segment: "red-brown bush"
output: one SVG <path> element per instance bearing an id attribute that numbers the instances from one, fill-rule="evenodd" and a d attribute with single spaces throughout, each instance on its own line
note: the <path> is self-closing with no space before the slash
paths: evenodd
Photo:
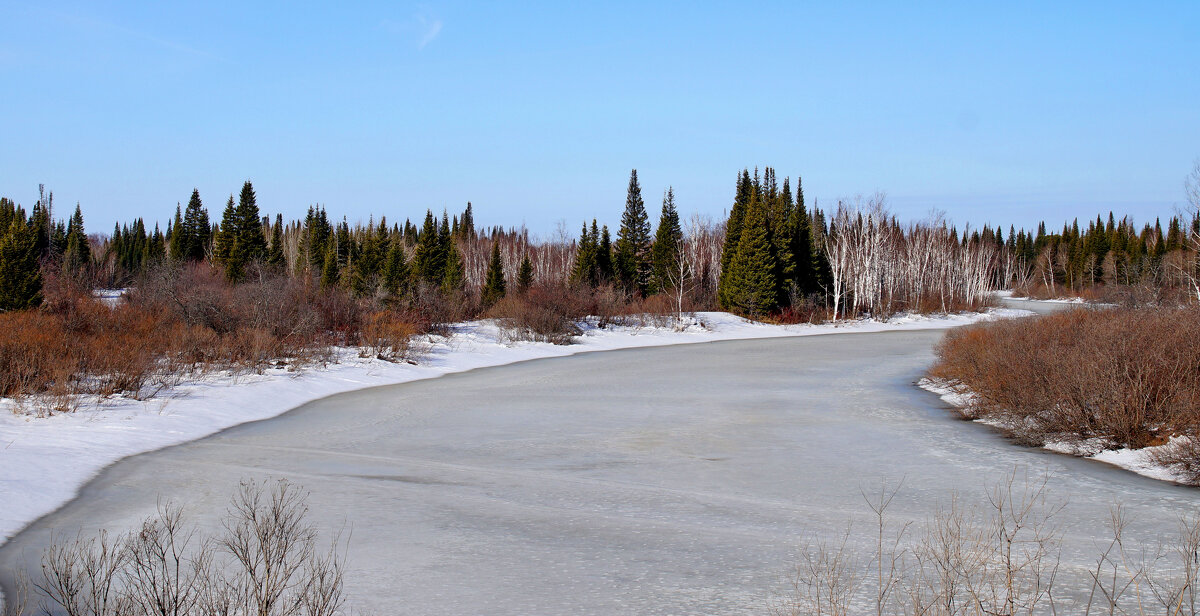
<path id="1" fill-rule="evenodd" d="M 987 323 L 950 332 L 937 349 L 939 360 L 931 375 L 963 384 L 978 395 L 971 413 L 1007 420 L 1020 436 L 1042 443 L 1049 435 L 1106 438 L 1112 445 L 1140 447 L 1159 443 L 1174 434 L 1194 434 L 1200 425 L 1200 346 L 1194 342 L 1200 328 L 1200 309 L 1140 308 L 1136 309 L 1074 310 L 1041 317 Z"/>

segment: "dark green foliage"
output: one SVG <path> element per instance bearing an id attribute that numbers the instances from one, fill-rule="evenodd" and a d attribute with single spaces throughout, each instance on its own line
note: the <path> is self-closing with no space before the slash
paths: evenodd
<path id="1" fill-rule="evenodd" d="M 629 291 L 645 294 L 648 289 L 652 272 L 650 226 L 642 197 L 635 168 L 631 173 L 627 193 L 627 199 L 615 248 L 615 267 L 618 281 Z"/>
<path id="2" fill-rule="evenodd" d="M 323 266 L 321 271 L 320 286 L 323 289 L 330 289 L 337 286 L 340 278 L 340 273 L 338 263 L 337 252 L 331 244 L 326 250 Z"/>
<path id="3" fill-rule="evenodd" d="M 63 258 L 63 265 L 64 271 L 74 273 L 91 266 L 91 253 L 80 207 L 78 204 L 68 224 L 66 236 L 66 243 Z"/>
<path id="4" fill-rule="evenodd" d="M 602 276 L 600 269 L 600 240 L 596 220 L 593 219 L 590 232 L 586 223 L 582 226 L 580 238 L 576 253 L 576 258 L 570 278 L 572 283 L 587 285 L 594 288 L 600 283 Z"/>
<path id="5" fill-rule="evenodd" d="M 12 201 L 0 205 L 0 210 L 8 209 L 2 216 L 9 221 L 7 227 L 0 230 L 0 311 L 20 310 L 38 306 L 42 300 L 42 282 L 39 263 L 38 239 L 35 228 L 29 226 L 22 211 L 12 207 Z"/>
<path id="6" fill-rule="evenodd" d="M 532 264 L 527 253 L 523 258 L 518 271 L 517 280 L 517 289 L 519 293 L 524 294 L 532 285 L 534 280 Z"/>
<path id="7" fill-rule="evenodd" d="M 487 271 L 485 283 L 482 292 L 482 302 L 485 307 L 491 306 L 501 299 L 506 295 L 506 283 L 501 254 L 499 244 L 493 244 L 492 252 Z"/>
<path id="8" fill-rule="evenodd" d="M 652 250 L 653 274 L 652 288 L 656 291 L 666 291 L 683 281 L 679 280 L 680 251 L 683 243 L 683 235 L 678 214 L 674 200 L 673 189 L 669 187 L 665 196 Z"/>
<path id="9" fill-rule="evenodd" d="M 256 196 L 251 182 L 246 181 L 242 188 L 237 209 L 237 243 L 238 257 L 242 260 L 243 264 L 264 259 L 267 254 L 267 242 L 263 229 L 263 224 L 256 201 Z"/>
<path id="10" fill-rule="evenodd" d="M 612 244 L 608 227 L 605 224 L 602 228 L 596 256 L 596 266 L 600 281 L 605 282 L 613 279 L 615 275 Z"/>
<path id="11" fill-rule="evenodd" d="M 438 226 L 431 211 L 427 211 L 425 221 L 416 243 L 416 248 L 413 261 L 416 275 L 420 279 L 430 284 L 439 285 L 444 277 L 445 263 L 446 257 L 443 244 L 439 238 Z"/>
<path id="12" fill-rule="evenodd" d="M 266 257 L 266 263 L 272 267 L 281 268 L 286 267 L 286 258 L 283 249 L 283 222 L 281 214 L 277 214 L 276 220 L 272 228 L 271 242 Z"/>
<path id="13" fill-rule="evenodd" d="M 765 315 L 778 307 L 778 282 L 776 278 L 777 265 L 772 248 L 772 240 L 769 227 L 767 205 L 754 195 L 747 207 L 737 248 L 732 258 L 727 276 L 731 279 L 727 290 L 730 309 L 752 315 Z"/>
<path id="14" fill-rule="evenodd" d="M 718 283 L 718 301 L 721 307 L 729 309 L 733 306 L 729 287 L 733 277 L 726 275 L 729 271 L 740 240 L 744 218 L 753 190 L 748 169 L 744 169 L 738 177 L 734 203 L 726 223 L 725 235 L 721 259 L 721 267 L 722 275 Z"/>
<path id="15" fill-rule="evenodd" d="M 445 250 L 445 266 L 442 284 L 442 289 L 444 293 L 451 294 L 462 291 L 465 284 L 465 274 L 464 265 L 460 254 L 453 240 L 447 238 L 447 242 Z"/>
<path id="16" fill-rule="evenodd" d="M 181 249 L 180 258 L 189 261 L 200 261 L 205 259 L 211 243 L 211 227 L 207 211 L 203 206 L 197 189 L 194 189 L 184 213 L 182 221 L 182 231 L 179 244 Z M 181 232 L 178 227 L 175 232 Z"/>
<path id="17" fill-rule="evenodd" d="M 410 273 L 405 251 L 404 240 L 401 235 L 397 234 L 391 237 L 383 270 L 383 284 L 384 290 L 390 297 L 398 297 L 408 292 Z"/>

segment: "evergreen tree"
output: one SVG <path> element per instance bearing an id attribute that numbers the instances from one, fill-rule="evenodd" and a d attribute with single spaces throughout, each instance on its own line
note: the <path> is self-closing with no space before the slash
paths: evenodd
<path id="1" fill-rule="evenodd" d="M 167 235 L 168 243 L 168 253 L 170 258 L 174 260 L 183 260 L 186 251 L 187 235 L 183 220 L 182 208 L 178 202 L 177 207 L 173 221 L 169 223 Z"/>
<path id="2" fill-rule="evenodd" d="M 791 284 L 796 293 L 801 296 L 807 296 L 818 292 L 820 287 L 814 253 L 817 249 L 813 244 L 812 226 L 804 200 L 801 180 L 798 176 L 796 193 L 797 197 L 788 226 L 791 232 L 789 253 L 793 261 Z"/>
<path id="3" fill-rule="evenodd" d="M 668 188 L 663 201 L 662 210 L 652 249 L 653 273 L 653 286 L 655 291 L 665 291 L 670 289 L 678 282 L 680 249 L 683 239 L 679 216 L 674 201 L 673 188 Z"/>
<path id="4" fill-rule="evenodd" d="M 605 224 L 602 228 L 596 256 L 596 265 L 598 276 L 598 282 L 603 283 L 607 283 L 613 279 L 615 275 L 615 270 L 613 256 L 613 249 L 608 227 Z"/>
<path id="5" fill-rule="evenodd" d="M 431 284 L 441 284 L 444 277 L 445 254 L 438 236 L 438 229 L 432 212 L 428 210 L 422 229 L 417 238 L 416 248 L 413 261 L 416 275 L 422 280 Z"/>
<path id="6" fill-rule="evenodd" d="M 283 226 L 282 215 L 278 214 L 272 229 L 271 241 L 266 258 L 266 263 L 271 266 L 277 268 L 282 268 L 286 266 L 286 258 L 283 249 L 283 238 L 282 234 Z"/>
<path id="7" fill-rule="evenodd" d="M 325 258 L 332 234 L 332 229 L 324 209 L 310 206 L 307 213 L 302 241 L 304 250 L 307 255 L 308 265 L 311 271 L 318 275 L 323 271 Z"/>
<path id="8" fill-rule="evenodd" d="M 740 240 L 744 217 L 754 189 L 747 169 L 744 169 L 738 178 L 735 199 L 726 223 L 725 236 L 721 259 L 721 276 L 718 282 L 718 302 L 721 307 L 729 309 L 734 306 L 730 293 L 729 286 L 733 278 L 725 274 L 731 267 Z"/>
<path id="9" fill-rule="evenodd" d="M 37 230 L 28 225 L 22 212 L 18 211 L 10 219 L 8 227 L 0 233 L 0 311 L 20 310 L 39 306 L 42 300 L 42 280 L 40 271 Z"/>
<path id="10" fill-rule="evenodd" d="M 410 275 L 404 247 L 403 235 L 397 234 L 391 237 L 383 272 L 383 283 L 385 291 L 391 296 L 395 297 L 402 295 L 407 292 Z"/>
<path id="11" fill-rule="evenodd" d="M 336 249 L 330 244 L 326 250 L 325 256 L 321 272 L 320 285 L 321 289 L 330 289 L 337 286 L 340 276 L 337 253 Z"/>
<path id="12" fill-rule="evenodd" d="M 534 280 L 532 264 L 527 253 L 523 258 L 518 272 L 517 281 L 517 288 L 519 293 L 523 294 L 528 291 L 532 285 Z"/>
<path id="13" fill-rule="evenodd" d="M 66 245 L 63 262 L 64 269 L 70 272 L 76 272 L 91 264 L 91 252 L 84 225 L 80 206 L 78 204 L 69 222 L 66 235 Z"/>
<path id="14" fill-rule="evenodd" d="M 201 201 L 198 189 L 194 189 L 184 213 L 182 223 L 183 231 L 180 244 L 181 250 L 181 258 L 191 261 L 199 261 L 204 260 L 207 254 L 211 240 L 211 229 L 208 214 Z"/>
<path id="15" fill-rule="evenodd" d="M 652 268 L 651 253 L 650 226 L 642 197 L 635 168 L 631 173 L 627 193 L 627 199 L 621 222 L 615 249 L 615 262 L 617 277 L 626 290 L 644 295 L 648 290 Z"/>
<path id="16" fill-rule="evenodd" d="M 722 276 L 730 276 L 730 284 L 727 291 L 731 308 L 749 315 L 761 315 L 769 313 L 777 307 L 778 291 L 775 273 L 776 265 L 772 249 L 767 209 L 767 205 L 753 195 L 747 207 L 736 252 L 732 258 L 729 271 Z"/>
<path id="17" fill-rule="evenodd" d="M 598 283 L 598 262 L 599 240 L 595 220 L 592 222 L 592 232 L 589 232 L 587 224 L 583 224 L 573 269 L 570 276 L 571 283 L 587 285 L 594 288 Z"/>
<path id="18" fill-rule="evenodd" d="M 461 256 L 454 241 L 448 239 L 445 251 L 445 262 L 444 275 L 442 283 L 442 289 L 445 294 L 453 294 L 461 291 L 465 283 L 465 270 Z"/>
<path id="19" fill-rule="evenodd" d="M 263 224 L 256 201 L 256 196 L 251 182 L 246 181 L 242 188 L 236 213 L 237 226 L 236 231 L 237 258 L 241 261 L 242 266 L 251 262 L 265 259 L 267 255 L 267 243 L 263 228 Z"/>
<path id="20" fill-rule="evenodd" d="M 242 271 L 236 252 L 238 217 L 233 197 L 231 194 L 222 215 L 222 217 L 214 241 L 214 259 L 225 267 L 226 277 L 231 280 L 240 278 Z"/>
<path id="21" fill-rule="evenodd" d="M 491 306 L 504 297 L 506 293 L 506 284 L 501 255 L 498 243 L 494 243 L 482 293 L 482 302 L 485 307 Z"/>

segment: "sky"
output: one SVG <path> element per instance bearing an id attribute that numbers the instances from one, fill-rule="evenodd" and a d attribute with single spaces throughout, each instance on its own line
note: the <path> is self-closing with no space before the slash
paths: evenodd
<path id="1" fill-rule="evenodd" d="M 919 220 L 938 209 L 958 225 L 1058 223 L 1114 210 L 1144 221 L 1185 207 L 1183 184 L 1200 151 L 1200 2 L 872 3 L 270 2 L 0 2 L 0 193 L 30 208 L 41 183 L 54 192 L 58 216 L 80 202 L 89 231 L 108 232 L 115 221 L 140 217 L 165 223 L 197 187 L 213 218 L 246 180 L 253 181 L 262 213 L 299 219 L 313 203 L 353 222 L 382 214 L 390 220 L 421 219 L 426 209 L 460 211 L 471 200 L 477 224 L 521 225 L 547 237 L 561 220 L 573 232 L 584 219 L 617 224 L 631 168 L 637 168 L 651 220 L 656 220 L 664 189 L 672 185 L 680 212 L 722 218 L 732 202 L 736 174 L 745 167 L 773 166 L 779 176 L 801 177 L 807 201 L 832 210 L 839 200 L 882 193 L 901 220 Z"/>

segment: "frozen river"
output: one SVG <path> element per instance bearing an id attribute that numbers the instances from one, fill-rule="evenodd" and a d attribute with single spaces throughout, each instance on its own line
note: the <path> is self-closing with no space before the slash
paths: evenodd
<path id="1" fill-rule="evenodd" d="M 241 426 L 202 440 L 123 460 L 86 486 L 78 498 L 10 540 L 0 551 L 5 585 L 22 561 L 33 571 L 50 532 L 127 528 L 153 512 L 158 499 L 173 499 L 202 521 L 212 522 L 242 478 L 287 477 L 311 491 L 311 514 L 323 528 L 350 529 L 348 591 L 356 610 L 380 614 L 762 614 L 787 586 L 786 577 L 804 537 L 839 532 L 850 519 L 869 524 L 861 491 L 904 481 L 890 513 L 899 518 L 923 518 L 954 489 L 977 501 L 986 488 L 1016 467 L 1049 475 L 1050 494 L 1069 503 L 1061 516 L 1069 555 L 1094 552 L 1111 504 L 1122 501 L 1137 522 L 1129 533 L 1146 537 L 1174 530 L 1179 515 L 1197 505 L 1199 493 L 1091 462 L 1015 446 L 985 427 L 957 420 L 938 398 L 912 385 L 933 361 L 932 348 L 944 332 L 917 331 L 726 342 L 596 353 L 536 361 L 343 394 L 306 404 L 278 418 Z"/>

